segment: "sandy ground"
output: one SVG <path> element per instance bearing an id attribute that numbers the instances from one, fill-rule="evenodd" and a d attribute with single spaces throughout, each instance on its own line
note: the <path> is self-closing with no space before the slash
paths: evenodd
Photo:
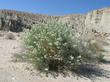
<path id="1" fill-rule="evenodd" d="M 103 75 L 102 73 L 102 76 L 99 72 L 98 74 L 97 71 L 90 73 L 91 75 L 90 78 L 87 77 L 78 77 L 77 79 L 77 76 L 72 76 L 63 78 L 65 77 L 61 76 L 60 76 L 56 78 L 50 77 L 52 76 L 46 77 L 41 77 L 36 73 L 33 72 L 35 71 L 29 70 L 27 68 L 27 64 L 22 62 L 15 62 L 11 61 L 14 59 L 12 58 L 14 53 L 18 53 L 22 50 L 20 46 L 21 46 L 19 40 L 15 39 L 17 40 L 10 40 L 3 37 L 5 36 L 0 36 L 0 82 L 92 82 L 93 80 L 90 79 L 92 76 L 94 80 L 95 81 L 93 82 L 110 82 L 110 78 L 106 78 L 109 77 L 110 77 L 110 75 L 105 75 L 107 74 Z M 107 63 L 103 64 L 100 65 L 100 67 L 106 71 L 110 71 L 110 65 L 109 60 Z M 109 56 L 106 57 L 109 58 Z M 105 77 L 106 76 L 108 77 Z"/>

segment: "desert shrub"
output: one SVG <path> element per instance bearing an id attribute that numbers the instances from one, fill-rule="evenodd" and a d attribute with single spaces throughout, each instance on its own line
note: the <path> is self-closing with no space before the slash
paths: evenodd
<path id="1" fill-rule="evenodd" d="M 79 65 L 83 63 L 88 62 L 90 57 L 91 57 L 91 50 L 87 50 L 90 48 L 86 45 L 88 45 L 88 43 L 83 43 L 83 41 L 79 38 L 79 34 L 75 32 L 72 28 L 65 24 L 56 22 L 50 22 L 46 24 L 38 24 L 33 26 L 31 30 L 27 31 L 24 36 L 24 40 L 25 46 L 27 50 L 26 53 L 27 57 L 32 63 L 38 69 L 45 72 L 54 71 L 58 72 L 62 70 L 70 70 L 77 67 Z"/>

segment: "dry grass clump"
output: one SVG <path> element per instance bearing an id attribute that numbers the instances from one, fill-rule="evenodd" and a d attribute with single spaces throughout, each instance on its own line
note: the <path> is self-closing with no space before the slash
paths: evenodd
<path id="1" fill-rule="evenodd" d="M 12 33 L 10 32 L 5 35 L 5 39 L 14 40 L 16 39 L 15 35 Z"/>

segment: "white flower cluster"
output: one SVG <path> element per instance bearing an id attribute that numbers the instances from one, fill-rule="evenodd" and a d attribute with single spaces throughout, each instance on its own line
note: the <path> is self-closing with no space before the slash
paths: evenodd
<path id="1" fill-rule="evenodd" d="M 75 33 L 74 30 L 69 27 L 67 27 L 67 25 L 60 23 L 55 23 L 51 22 L 53 23 L 44 24 L 34 25 L 34 26 L 27 34 L 26 32 L 25 42 L 29 49 L 33 50 L 31 52 L 30 50 L 31 57 L 36 64 L 44 70 L 47 71 L 49 70 L 47 66 L 50 66 L 48 65 L 49 63 L 49 59 L 57 60 L 60 61 L 64 61 L 65 64 L 64 65 L 69 63 L 70 65 L 79 64 L 80 61 L 83 56 L 82 53 L 84 53 L 82 52 L 87 53 L 82 50 L 84 50 L 82 46 L 81 48 L 80 38 L 79 40 L 80 36 L 80 34 L 79 33 Z M 85 46 L 84 47 L 88 45 L 85 43 L 81 45 Z"/>

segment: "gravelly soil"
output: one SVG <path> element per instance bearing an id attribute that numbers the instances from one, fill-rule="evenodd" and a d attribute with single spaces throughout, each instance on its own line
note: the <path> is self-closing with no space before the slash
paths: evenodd
<path id="1" fill-rule="evenodd" d="M 56 79 L 50 76 L 48 77 L 41 77 L 32 71 L 25 69 L 27 68 L 27 64 L 22 62 L 13 62 L 12 59 L 13 61 L 12 55 L 13 57 L 13 53 L 19 53 L 21 50 L 21 46 L 19 40 L 16 39 L 16 40 L 5 39 L 2 35 L 0 38 L 0 82 L 91 82 L 91 80 L 89 78 L 81 77 L 78 78 L 73 76 L 67 77 L 63 78 L 65 77 L 60 76 Z M 103 77 L 97 76 L 95 77 L 98 78 L 93 81 L 98 82 L 110 82 L 110 78 Z M 110 71 L 110 64 L 109 62 L 105 64 L 102 64 L 101 67 L 102 68 L 105 70 Z"/>

